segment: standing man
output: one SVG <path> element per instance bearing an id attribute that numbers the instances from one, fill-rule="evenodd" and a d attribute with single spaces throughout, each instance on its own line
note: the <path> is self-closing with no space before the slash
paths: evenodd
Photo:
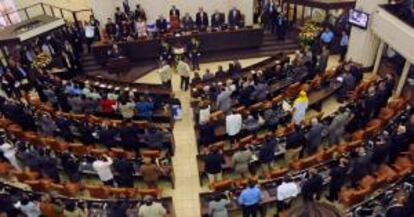
<path id="1" fill-rule="evenodd" d="M 158 202 L 154 202 L 152 196 L 148 195 L 147 194 L 144 198 L 144 202 L 139 208 L 138 217 L 165 217 L 167 213 L 166 209 L 162 206 L 162 204 Z"/>
<path id="2" fill-rule="evenodd" d="M 112 172 L 111 167 L 113 163 L 113 161 L 109 156 L 105 155 L 102 156 L 97 158 L 92 164 L 93 169 L 96 171 L 100 179 L 104 184 L 105 185 L 109 186 L 113 186 L 114 184 L 114 176 Z"/>
<path id="3" fill-rule="evenodd" d="M 196 15 L 196 24 L 199 30 L 201 31 L 205 31 L 207 28 L 209 24 L 208 14 L 205 11 L 204 13 L 202 6 L 201 8 L 200 6 L 199 11 Z"/>
<path id="4" fill-rule="evenodd" d="M 181 90 L 186 91 L 188 90 L 190 78 L 190 71 L 191 71 L 190 67 L 185 61 L 181 60 L 179 60 L 177 64 L 177 73 L 180 75 L 181 79 L 180 86 Z"/>
<path id="5" fill-rule="evenodd" d="M 287 27 L 288 29 L 288 20 L 286 16 L 282 11 L 281 13 L 279 13 L 276 19 L 276 28 L 278 39 L 279 40 L 285 40 L 286 33 Z"/>
<path id="6" fill-rule="evenodd" d="M 185 16 L 182 18 L 181 23 L 181 27 L 186 31 L 191 31 L 194 27 L 194 22 L 193 18 L 188 14 L 190 13 L 185 13 Z"/>
<path id="7" fill-rule="evenodd" d="M 191 41 L 187 48 L 188 53 L 188 57 L 191 61 L 192 66 L 192 70 L 200 70 L 199 61 L 199 60 L 201 56 L 200 41 L 193 37 L 191 40 Z"/>
<path id="8" fill-rule="evenodd" d="M 349 41 L 349 37 L 346 31 L 342 31 L 342 34 L 340 42 L 340 61 L 344 61 L 345 59 L 346 54 L 347 52 Z"/>
<path id="9" fill-rule="evenodd" d="M 306 151 L 308 155 L 310 155 L 314 154 L 317 150 L 319 145 L 321 145 L 322 141 L 322 138 L 324 130 L 324 126 L 318 122 L 319 121 L 315 118 L 313 118 L 311 122 L 312 122 L 312 126 L 307 135 L 307 144 Z"/>
<path id="10" fill-rule="evenodd" d="M 220 110 L 225 113 L 229 113 L 231 109 L 232 105 L 232 102 L 231 97 L 232 91 L 227 89 L 223 87 L 221 90 L 220 94 L 217 96 L 216 103 L 216 108 Z"/>
<path id="11" fill-rule="evenodd" d="M 225 20 L 225 16 L 222 12 L 221 14 L 217 9 L 211 16 L 211 26 L 216 29 L 217 29 L 221 28 L 224 24 Z"/>
<path id="12" fill-rule="evenodd" d="M 173 5 L 172 6 L 172 7 L 169 12 L 170 17 L 174 17 L 178 18 L 179 21 L 180 18 L 180 10 L 175 7 L 177 6 Z"/>
<path id="13" fill-rule="evenodd" d="M 241 19 L 241 12 L 235 7 L 234 7 L 229 11 L 228 18 L 228 23 L 230 27 L 236 28 L 240 27 Z"/>
<path id="14" fill-rule="evenodd" d="M 242 208 L 243 217 L 256 217 L 259 210 L 259 207 L 262 196 L 261 190 L 256 186 L 253 180 L 250 180 L 247 188 L 243 190 L 238 199 L 239 204 Z"/>
<path id="15" fill-rule="evenodd" d="M 340 160 L 339 158 L 339 165 L 338 165 L 331 169 L 330 174 L 329 194 L 328 199 L 333 202 L 336 202 L 339 198 L 339 191 L 340 193 L 342 187 L 345 183 L 346 178 L 348 169 L 347 165 L 348 163 L 346 159 L 345 158 L 341 158 Z"/>
<path id="16" fill-rule="evenodd" d="M 207 175 L 210 184 L 211 184 L 217 181 L 221 181 L 222 179 L 222 165 L 225 164 L 225 160 L 223 156 L 220 152 L 218 147 L 213 145 L 214 146 L 210 146 L 210 151 L 203 159 L 203 160 L 205 164 L 205 171 Z"/>
<path id="17" fill-rule="evenodd" d="M 226 116 L 226 131 L 228 136 L 235 142 L 235 138 L 236 139 L 238 134 L 240 133 L 242 125 L 242 118 L 241 114 L 237 114 L 233 112 L 230 113 L 230 114 Z"/>
<path id="18" fill-rule="evenodd" d="M 171 68 L 170 64 L 164 62 L 162 63 L 161 64 L 161 68 L 159 70 L 160 77 L 162 84 L 168 87 L 171 87 L 172 69 L 172 66 Z"/>

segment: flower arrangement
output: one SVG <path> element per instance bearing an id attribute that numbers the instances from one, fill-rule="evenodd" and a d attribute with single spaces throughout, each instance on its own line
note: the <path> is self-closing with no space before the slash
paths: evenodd
<path id="1" fill-rule="evenodd" d="M 306 47 L 311 46 L 322 30 L 315 22 L 311 21 L 308 21 L 304 23 L 304 25 L 300 28 L 299 39 L 300 43 L 302 47 Z"/>
<path id="2" fill-rule="evenodd" d="M 52 61 L 52 57 L 49 55 L 43 52 L 39 54 L 34 58 L 32 65 L 33 68 L 43 69 L 47 67 Z"/>

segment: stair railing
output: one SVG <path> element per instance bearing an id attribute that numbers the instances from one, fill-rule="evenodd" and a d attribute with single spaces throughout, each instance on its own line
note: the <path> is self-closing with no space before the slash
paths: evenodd
<path id="1" fill-rule="evenodd" d="M 18 9 L 15 11 L 10 12 L 0 15 L 0 19 L 4 19 L 6 26 L 16 24 L 23 21 L 28 20 L 34 17 L 42 15 L 48 15 L 57 18 L 62 18 L 68 21 L 77 23 L 83 20 L 87 20 L 92 13 L 91 9 L 72 10 L 64 8 L 59 7 L 45 3 L 38 3 L 33 5 L 26 7 Z M 12 16 L 18 15 L 21 21 L 17 22 L 13 21 Z"/>

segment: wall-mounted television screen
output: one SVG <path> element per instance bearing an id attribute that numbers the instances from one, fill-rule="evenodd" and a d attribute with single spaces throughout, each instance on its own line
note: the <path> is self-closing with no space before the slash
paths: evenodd
<path id="1" fill-rule="evenodd" d="M 348 22 L 355 26 L 365 29 L 368 27 L 369 18 L 369 14 L 366 13 L 358 10 L 352 9 L 351 9 L 349 13 Z"/>

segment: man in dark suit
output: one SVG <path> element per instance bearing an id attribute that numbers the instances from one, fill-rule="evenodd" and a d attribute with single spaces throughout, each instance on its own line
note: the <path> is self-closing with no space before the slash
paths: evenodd
<path id="1" fill-rule="evenodd" d="M 189 31 L 193 29 L 194 27 L 194 22 L 193 18 L 188 14 L 190 13 L 186 13 L 184 17 L 182 18 L 181 22 L 181 26 L 185 31 Z"/>
<path id="2" fill-rule="evenodd" d="M 240 27 L 241 21 L 241 12 L 235 7 L 234 7 L 229 11 L 228 18 L 228 22 L 229 26 L 234 27 Z"/>
<path id="3" fill-rule="evenodd" d="M 211 20 L 211 26 L 214 28 L 219 28 L 224 25 L 225 20 L 225 16 L 222 12 L 221 14 L 217 9 L 213 15 L 212 13 Z"/>
<path id="4" fill-rule="evenodd" d="M 158 19 L 156 21 L 156 26 L 159 33 L 165 33 L 167 31 L 168 25 L 167 21 L 161 14 Z"/>
<path id="5" fill-rule="evenodd" d="M 172 6 L 172 7 L 169 12 L 170 17 L 178 17 L 176 18 L 180 19 L 180 10 L 175 7 L 177 6 L 173 5 Z"/>
<path id="6" fill-rule="evenodd" d="M 276 19 L 276 27 L 277 35 L 279 40 L 285 40 L 286 31 L 288 27 L 288 21 L 287 17 L 283 13 L 279 13 L 279 14 Z"/>
<path id="7" fill-rule="evenodd" d="M 323 188 L 323 178 L 318 172 L 316 169 L 313 168 L 309 170 L 309 177 L 304 183 L 302 187 L 302 191 L 303 199 L 306 201 L 312 201 L 316 198 L 318 201 Z"/>
<path id="8" fill-rule="evenodd" d="M 116 37 L 117 33 L 116 24 L 112 22 L 112 20 L 113 19 L 109 18 L 108 17 L 107 22 L 105 26 L 105 30 L 107 34 L 108 37 L 112 40 L 114 40 Z"/>
<path id="9" fill-rule="evenodd" d="M 329 194 L 328 199 L 332 201 L 333 202 L 337 201 L 339 198 L 339 193 L 342 187 L 345 183 L 346 178 L 348 169 L 347 165 L 348 163 L 346 159 L 342 157 L 339 161 L 338 165 L 332 168 L 329 174 L 330 175 Z"/>
<path id="10" fill-rule="evenodd" d="M 134 173 L 135 171 L 132 163 L 125 158 L 120 158 L 115 160 L 113 167 L 115 172 L 116 172 L 116 181 L 119 187 L 125 187 L 130 188 L 134 187 Z"/>
<path id="11" fill-rule="evenodd" d="M 204 31 L 206 30 L 209 24 L 208 14 L 204 11 L 202 7 L 201 8 L 200 6 L 199 11 L 196 15 L 196 24 L 199 30 Z"/>

